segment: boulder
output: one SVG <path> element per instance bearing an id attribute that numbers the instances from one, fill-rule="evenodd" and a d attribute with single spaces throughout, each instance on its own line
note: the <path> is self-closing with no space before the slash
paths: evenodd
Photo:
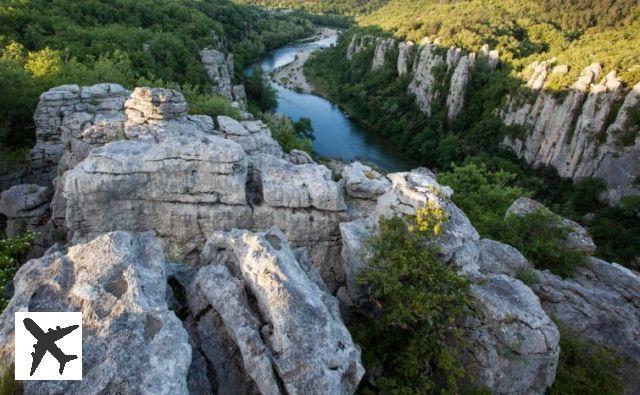
<path id="1" fill-rule="evenodd" d="M 348 165 L 344 166 L 341 172 L 342 176 L 341 182 L 344 186 L 346 195 L 345 200 L 349 209 L 351 217 L 365 217 L 374 211 L 377 198 L 388 190 L 391 185 L 390 181 L 382 174 L 368 166 L 356 161 Z"/>
<path id="2" fill-rule="evenodd" d="M 554 383 L 559 354 L 559 333 L 557 328 L 542 308 L 538 299 L 532 291 L 521 282 L 506 275 L 491 274 L 476 277 L 472 279 L 469 295 L 474 312 L 473 318 L 469 318 L 465 324 L 468 338 L 470 358 L 467 367 L 479 388 L 487 388 L 496 394 L 543 394 Z"/>
<path id="3" fill-rule="evenodd" d="M 354 392 L 364 372 L 360 362 L 360 352 L 341 320 L 337 302 L 334 297 L 323 290 L 308 274 L 309 268 L 305 269 L 297 261 L 283 234 L 275 228 L 255 234 L 244 230 L 214 233 L 208 240 L 201 261 L 209 264 L 198 271 L 189 294 L 189 303 L 205 354 L 214 366 L 223 365 L 227 368 L 224 375 L 217 375 L 218 392 L 235 394 L 240 390 L 271 394 L 326 393 L 345 394 Z M 216 351 L 225 349 L 237 356 L 237 365 L 219 360 L 227 356 Z M 238 385 L 239 380 L 247 384 Z"/>
<path id="4" fill-rule="evenodd" d="M 481 273 L 504 274 L 515 278 L 521 270 L 532 268 L 532 266 L 522 254 L 515 248 L 509 245 L 488 239 L 482 239 L 479 243 L 479 265 Z"/>
<path id="5" fill-rule="evenodd" d="M 570 328 L 580 337 L 608 347 L 623 358 L 623 380 L 626 386 L 626 393 L 638 393 L 640 389 L 640 380 L 637 375 L 640 364 L 640 302 L 640 275 L 615 263 L 610 263 L 591 257 L 584 266 L 578 268 L 572 278 L 564 279 L 547 271 L 539 272 L 539 281 L 531 287 L 539 297 L 546 312 Z"/>
<path id="6" fill-rule="evenodd" d="M 132 234 L 124 232 L 113 232 L 99 237 L 87 243 L 70 247 L 67 253 L 56 252 L 28 262 L 20 268 L 14 279 L 15 292 L 9 304 L 0 317 L 0 355 L 6 362 L 14 359 L 14 313 L 21 311 L 75 311 L 83 313 L 83 381 L 24 381 L 22 385 L 25 393 L 151 393 L 166 394 L 187 393 L 186 375 L 192 355 L 187 333 L 174 313 L 169 310 L 165 301 L 166 277 L 162 247 L 152 234 Z"/>
<path id="7" fill-rule="evenodd" d="M 558 216 L 553 213 L 540 203 L 532 199 L 525 197 L 520 197 L 510 205 L 505 214 L 505 218 L 511 215 L 520 217 L 541 211 L 556 218 L 561 226 L 567 228 L 569 232 L 566 237 L 565 243 L 568 248 L 574 249 L 583 252 L 588 255 L 594 254 L 596 250 L 596 246 L 592 239 L 589 235 L 587 229 L 574 221 Z"/>
<path id="8" fill-rule="evenodd" d="M 304 151 L 294 149 L 290 151 L 288 155 L 286 156 L 289 161 L 294 164 L 314 164 L 316 163 L 313 159 L 310 154 Z"/>

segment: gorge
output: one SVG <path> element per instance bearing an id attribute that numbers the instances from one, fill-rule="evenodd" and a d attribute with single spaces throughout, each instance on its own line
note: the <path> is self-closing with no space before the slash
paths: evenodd
<path id="1" fill-rule="evenodd" d="M 10 171 L 0 174 L 0 391 L 9 393 L 300 394 L 404 393 L 519 394 L 634 394 L 640 392 L 640 209 L 637 186 L 640 93 L 629 58 L 615 64 L 600 60 L 597 40 L 593 39 L 594 58 L 568 61 L 546 29 L 562 29 L 568 42 L 584 42 L 590 35 L 570 30 L 559 16 L 552 26 L 538 10 L 551 0 L 539 4 L 413 0 L 298 4 L 291 7 L 338 10 L 353 17 L 295 10 L 264 9 L 220 0 L 190 2 L 97 0 L 93 5 L 32 1 L 0 9 L 0 81 L 14 80 L 0 115 L 0 150 L 25 159 L 0 160 Z M 82 369 L 82 381 L 13 381 L 18 312 L 82 312 Z M 515 36 L 519 52 L 533 51 L 540 58 L 529 67 L 529 55 L 513 58 Z M 121 52 L 106 51 L 114 36 L 122 36 Z M 612 24 L 640 9 L 621 7 Z M 477 5 L 501 13 L 478 17 Z M 462 30 L 454 18 L 462 19 L 476 30 Z M 499 30 L 485 35 L 496 19 Z M 308 118 L 315 139 L 309 141 Z"/>

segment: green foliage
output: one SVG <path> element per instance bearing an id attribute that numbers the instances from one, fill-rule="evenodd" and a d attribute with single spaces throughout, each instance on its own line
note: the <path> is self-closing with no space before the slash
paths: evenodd
<path id="1" fill-rule="evenodd" d="M 276 107 L 277 103 L 276 91 L 268 82 L 261 67 L 255 67 L 245 81 L 245 87 L 247 98 L 253 101 L 257 107 L 256 111 L 271 111 Z"/>
<path id="2" fill-rule="evenodd" d="M 438 174 L 438 180 L 441 184 L 450 186 L 454 191 L 452 199 L 465 213 L 479 232 L 484 236 L 494 238 L 498 237 L 504 227 L 504 214 L 511 203 L 521 196 L 527 196 L 531 194 L 524 189 L 515 185 L 516 174 L 510 173 L 504 170 L 490 171 L 482 164 L 469 163 L 462 166 L 454 165 L 452 169 Z"/>
<path id="3" fill-rule="evenodd" d="M 614 355 L 612 351 L 607 348 L 592 342 L 581 340 L 579 336 L 568 327 L 556 321 L 560 332 L 560 353 L 555 382 L 549 391 L 550 395 L 580 394 L 591 395 L 613 395 L 623 393 L 624 386 L 618 371 L 621 366 L 621 359 Z"/>
<path id="4" fill-rule="evenodd" d="M 261 113 L 259 116 L 271 130 L 272 136 L 281 146 L 285 152 L 289 152 L 294 149 L 305 151 L 311 154 L 312 152 L 312 140 L 307 137 L 299 135 L 296 131 L 294 124 L 291 119 L 281 114 L 275 113 Z"/>
<path id="5" fill-rule="evenodd" d="M 446 265 L 438 258 L 436 250 L 426 246 L 426 242 L 439 233 L 444 219 L 444 211 L 435 205 L 422 209 L 417 217 L 382 219 L 377 233 L 368 241 L 371 253 L 368 263 L 368 269 L 360 280 L 362 284 L 368 291 L 368 299 L 360 304 L 354 324 L 350 328 L 357 342 L 362 348 L 365 367 L 375 385 L 369 389 L 385 393 L 456 393 L 465 370 L 456 361 L 456 352 L 463 346 L 461 341 L 462 331 L 456 325 L 468 308 L 466 293 L 468 286 L 467 280 L 457 274 L 455 268 Z"/>
<path id="6" fill-rule="evenodd" d="M 32 243 L 38 235 L 33 232 L 28 232 L 23 235 L 12 239 L 0 239 L 0 311 L 4 310 L 8 302 L 4 296 L 4 290 L 6 285 L 12 280 L 22 261 L 25 257 Z"/>
<path id="7" fill-rule="evenodd" d="M 539 269 L 548 269 L 553 273 L 563 277 L 570 277 L 576 268 L 584 264 L 585 260 L 583 253 L 566 247 L 564 243 L 569 232 L 568 228 L 562 224 L 556 215 L 540 211 L 522 216 L 523 217 L 512 215 L 505 219 L 505 225 L 498 239 L 515 247 L 520 251 Z"/>
<path id="8" fill-rule="evenodd" d="M 199 89 L 183 89 L 182 91 L 189 106 L 189 113 L 195 115 L 199 114 L 208 115 L 214 118 L 220 115 L 225 115 L 240 121 L 240 111 L 232 106 L 230 100 L 220 96 L 201 94 Z"/>
<path id="9" fill-rule="evenodd" d="M 20 382 L 15 380 L 14 371 L 15 369 L 13 365 L 3 369 L 0 376 L 0 395 L 19 395 L 23 393 L 22 386 Z"/>
<path id="10" fill-rule="evenodd" d="M 539 281 L 539 277 L 538 273 L 534 270 L 529 268 L 522 268 L 516 273 L 516 277 L 520 280 L 525 284 L 530 286 L 538 283 Z"/>
<path id="11" fill-rule="evenodd" d="M 237 5 L 225 0 L 182 1 L 158 0 L 97 0 L 85 1 L 55 0 L 4 1 L 0 6 L 0 83 L 4 90 L 0 98 L 0 144 L 11 148 L 31 146 L 34 140 L 33 112 L 40 94 L 51 87 L 68 83 L 85 85 L 103 82 L 119 83 L 130 89 L 141 80 L 154 81 L 160 80 L 180 85 L 200 86 L 202 93 L 208 91 L 211 84 L 200 61 L 199 50 L 205 47 L 218 47 L 233 52 L 238 71 L 247 63 L 270 50 L 313 33 L 314 29 L 308 18 L 280 13 L 266 13 L 251 7 Z M 211 107 L 213 103 L 205 103 L 204 107 Z"/>
<path id="12" fill-rule="evenodd" d="M 314 132 L 312 124 L 310 118 L 305 117 L 301 117 L 299 120 L 294 122 L 294 127 L 295 131 L 298 136 L 308 138 L 314 140 Z"/>

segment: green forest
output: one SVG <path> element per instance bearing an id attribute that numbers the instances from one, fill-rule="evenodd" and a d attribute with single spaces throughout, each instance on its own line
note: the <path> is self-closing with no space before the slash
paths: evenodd
<path id="1" fill-rule="evenodd" d="M 240 6 L 225 0 L 211 0 L 192 2 L 164 0 L 99 0 L 81 1 L 59 0 L 36 0 L 32 1 L 2 0 L 0 4 L 0 83 L 4 88 L 0 101 L 0 146 L 7 157 L 21 158 L 20 148 L 30 147 L 35 140 L 32 118 L 39 94 L 54 86 L 70 83 L 85 85 L 107 81 L 121 84 L 129 89 L 137 85 L 169 85 L 189 88 L 190 92 L 205 93 L 210 84 L 197 52 L 204 47 L 219 47 L 234 53 L 238 80 L 242 78 L 243 66 L 265 53 L 296 39 L 309 36 L 314 30 L 313 24 L 303 17 L 264 12 L 252 7 Z"/>

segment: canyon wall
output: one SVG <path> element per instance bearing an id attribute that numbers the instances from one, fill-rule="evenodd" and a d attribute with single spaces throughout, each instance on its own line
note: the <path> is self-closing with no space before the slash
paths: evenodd
<path id="1" fill-rule="evenodd" d="M 591 177 L 601 178 L 606 186 L 606 193 L 601 197 L 614 204 L 626 195 L 640 195 L 640 84 L 633 87 L 625 86 L 613 71 L 604 76 L 601 66 L 596 63 L 586 67 L 572 86 L 563 92 L 552 92 L 544 89 L 548 78 L 555 74 L 567 74 L 568 66 L 549 61 L 535 62 L 522 73 L 524 80 L 521 92 L 508 97 L 503 107 L 496 110 L 504 123 L 520 133 L 512 133 L 504 138 L 503 145 L 535 167 L 550 166 L 556 169 L 560 175 L 577 181 Z M 379 70 L 386 62 L 395 66 L 399 76 L 411 73 L 408 91 L 414 96 L 417 107 L 428 116 L 432 115 L 433 106 L 445 104 L 448 124 L 453 123 L 464 109 L 468 86 L 473 76 L 474 67 L 478 61 L 486 61 L 491 71 L 500 65 L 499 52 L 484 45 L 477 53 L 464 51 L 456 47 L 443 48 L 437 39 L 433 42 L 426 37 L 419 45 L 409 42 L 396 42 L 392 39 L 355 34 L 348 45 L 347 60 L 368 48 L 374 49 L 371 71 Z"/>

